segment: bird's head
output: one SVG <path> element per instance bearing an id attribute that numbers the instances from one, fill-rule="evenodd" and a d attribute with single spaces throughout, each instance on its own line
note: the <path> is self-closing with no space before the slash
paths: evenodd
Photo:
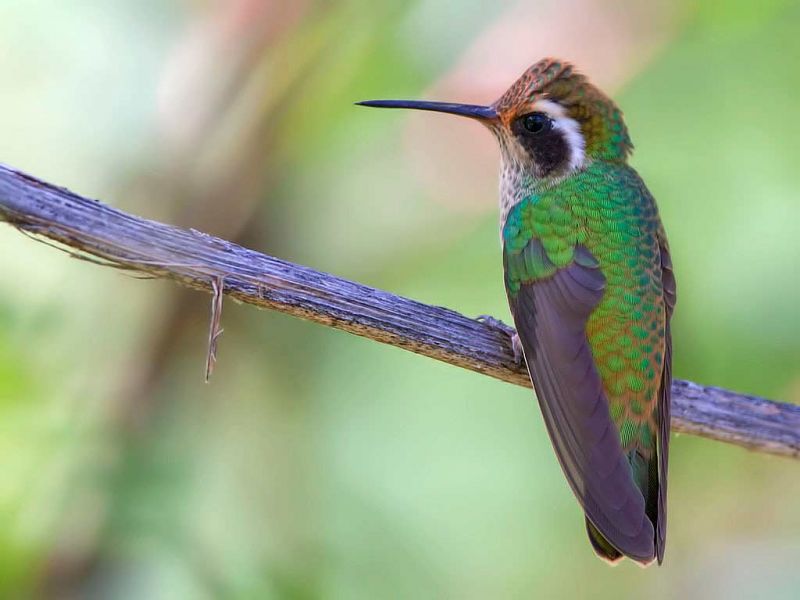
<path id="1" fill-rule="evenodd" d="M 487 106 L 421 101 L 389 100 L 367 101 L 358 104 L 375 107 L 416 109 L 448 113 L 476 119 L 488 127 L 499 140 L 505 166 L 525 171 L 538 180 L 560 179 L 584 168 L 591 160 L 624 161 L 633 148 L 620 110 L 615 103 L 568 63 L 557 59 L 546 58 L 533 65 L 494 103 Z"/>

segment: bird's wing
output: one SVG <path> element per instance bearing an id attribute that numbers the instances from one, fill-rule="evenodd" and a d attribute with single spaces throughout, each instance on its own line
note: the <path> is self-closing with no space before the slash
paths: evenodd
<path id="1" fill-rule="evenodd" d="M 539 240 L 531 239 L 522 251 L 511 254 L 504 252 L 506 273 L 516 273 L 516 284 L 508 286 L 509 301 L 529 371 L 552 443 L 570 485 L 590 521 L 619 551 L 636 560 L 649 562 L 655 555 L 653 526 L 645 511 L 645 500 L 633 480 L 630 466 L 623 453 L 617 428 L 611 417 L 601 378 L 595 365 L 585 331 L 588 318 L 603 296 L 606 281 L 597 261 L 585 247 L 577 246 L 571 264 L 557 269 L 549 260 Z M 543 278 L 525 278 L 525 272 L 553 273 Z"/>
<path id="2" fill-rule="evenodd" d="M 659 460 L 658 471 L 659 489 L 656 546 L 657 560 L 660 565 L 663 560 L 666 538 L 667 479 L 671 410 L 672 358 L 672 345 L 670 323 L 677 297 L 676 292 L 676 284 L 669 250 L 663 231 L 659 236 L 663 296 L 666 310 L 666 322 L 664 363 L 659 391 L 658 408 L 659 432 L 657 450 Z"/>

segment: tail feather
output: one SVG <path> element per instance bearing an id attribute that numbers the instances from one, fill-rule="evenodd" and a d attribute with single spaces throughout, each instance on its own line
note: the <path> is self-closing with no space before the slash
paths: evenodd
<path id="1" fill-rule="evenodd" d="M 595 552 L 600 558 L 613 565 L 617 564 L 623 557 L 623 555 L 598 531 L 588 518 L 586 518 L 586 525 L 588 536 Z"/>
<path id="2" fill-rule="evenodd" d="M 655 454 L 648 460 L 639 452 L 632 450 L 628 457 L 631 467 L 631 472 L 637 487 L 641 490 L 645 500 L 645 513 L 656 528 L 658 520 L 658 465 Z M 613 565 L 617 563 L 625 557 L 591 522 L 587 517 L 586 526 L 589 539 L 595 552 L 600 558 Z M 645 566 L 649 565 L 653 560 L 640 563 Z"/>

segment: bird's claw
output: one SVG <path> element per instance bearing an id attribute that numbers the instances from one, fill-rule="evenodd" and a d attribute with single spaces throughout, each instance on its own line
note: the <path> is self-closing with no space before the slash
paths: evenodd
<path id="1" fill-rule="evenodd" d="M 476 318 L 476 320 L 489 326 L 493 328 L 501 330 L 504 333 L 511 336 L 515 333 L 515 329 L 507 325 L 502 321 L 490 315 L 481 315 Z"/>
<path id="2" fill-rule="evenodd" d="M 511 339 L 512 343 L 512 347 L 515 364 L 520 367 L 525 365 L 525 361 L 524 352 L 521 340 L 518 334 L 514 332 Z"/>
<path id="3" fill-rule="evenodd" d="M 525 362 L 523 350 L 521 342 L 516 330 L 495 317 L 488 315 L 479 315 L 476 320 L 500 331 L 511 338 L 514 361 L 517 366 L 523 366 Z"/>

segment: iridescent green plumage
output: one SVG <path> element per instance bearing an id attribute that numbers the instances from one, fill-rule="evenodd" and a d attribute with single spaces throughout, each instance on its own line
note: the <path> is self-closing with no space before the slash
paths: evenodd
<path id="1" fill-rule="evenodd" d="M 584 245 L 598 261 L 606 281 L 605 294 L 587 322 L 587 333 L 593 356 L 609 398 L 609 410 L 619 429 L 623 449 L 639 448 L 649 454 L 656 441 L 656 428 L 652 416 L 656 408 L 656 394 L 664 358 L 665 313 L 660 265 L 660 249 L 665 242 L 654 202 L 638 176 L 630 167 L 616 163 L 595 162 L 585 170 L 540 193 L 530 195 L 512 209 L 502 231 L 507 264 L 506 283 L 512 298 L 523 283 L 530 283 L 552 276 L 555 270 L 572 262 L 576 245 Z M 540 240 L 549 260 L 547 266 L 522 252 L 533 237 Z"/>
<path id="2" fill-rule="evenodd" d="M 613 562 L 624 553 L 643 563 L 663 556 L 665 525 L 665 505 L 669 396 L 669 315 L 675 294 L 666 240 L 653 199 L 634 170 L 621 162 L 596 161 L 557 184 L 537 191 L 535 181 L 520 184 L 533 190 L 510 210 L 502 231 L 506 284 L 510 302 L 549 431 L 571 485 L 587 511 L 587 528 L 597 552 Z M 592 435 L 600 439 L 605 422 L 596 416 L 575 416 L 570 406 L 579 405 L 590 392 L 581 391 L 578 398 L 570 398 L 563 386 L 592 391 L 592 380 L 584 381 L 586 369 L 595 370 L 601 383 L 607 414 L 619 435 L 619 450 L 610 445 L 602 450 L 605 456 L 621 452 L 630 466 L 629 478 L 640 491 L 644 505 L 632 513 L 643 511 L 650 523 L 644 530 L 651 532 L 625 545 L 618 540 L 628 515 L 619 516 L 602 526 L 598 522 L 603 509 L 586 508 L 602 504 L 608 493 L 603 487 L 620 487 L 619 477 L 605 482 L 588 472 L 601 470 L 585 456 L 593 451 Z M 538 290 L 577 266 L 600 271 L 597 280 L 587 280 L 587 289 L 603 290 L 583 313 L 572 311 L 565 318 L 548 316 L 548 304 L 569 304 L 571 292 L 535 299 Z M 542 335 L 535 330 L 580 327 L 580 336 L 571 338 L 558 332 Z M 589 345 L 591 365 L 581 363 L 578 354 L 582 338 Z M 580 431 L 571 437 L 559 432 L 565 428 Z M 565 348 L 578 348 L 565 353 Z"/>

